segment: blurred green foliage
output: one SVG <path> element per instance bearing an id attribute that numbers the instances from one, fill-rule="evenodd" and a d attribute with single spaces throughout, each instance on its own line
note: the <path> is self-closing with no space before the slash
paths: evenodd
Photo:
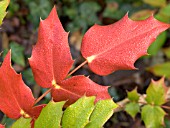
<path id="1" fill-rule="evenodd" d="M 56 8 L 58 8 L 58 12 L 61 17 L 67 17 L 68 19 L 68 21 L 64 21 L 67 23 L 66 28 L 67 31 L 72 31 L 70 32 L 76 31 L 81 29 L 82 33 L 85 33 L 86 30 L 95 23 L 100 23 L 102 22 L 98 19 L 98 15 L 99 11 L 101 11 L 102 8 L 98 2 L 96 1 L 90 0 L 92 1 L 85 1 L 79 2 L 76 0 L 61 0 L 59 3 L 62 5 Z"/>
<path id="2" fill-rule="evenodd" d="M 32 22 L 34 25 L 34 27 L 37 27 L 39 25 L 40 17 L 43 19 L 45 19 L 48 15 L 51 10 L 52 6 L 49 0 L 35 0 L 37 1 L 33 0 L 25 0 L 25 4 L 29 7 L 29 10 L 30 12 L 28 16 L 28 20 Z"/>

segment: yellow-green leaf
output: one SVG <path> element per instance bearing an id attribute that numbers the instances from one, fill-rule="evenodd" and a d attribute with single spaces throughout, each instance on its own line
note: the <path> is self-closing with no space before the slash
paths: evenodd
<path id="1" fill-rule="evenodd" d="M 81 98 L 76 102 L 68 107 L 64 112 L 64 114 L 62 120 L 62 127 L 65 128 L 84 128 L 87 124 L 89 121 L 90 116 L 94 108 L 94 103 L 95 97 L 87 97 L 85 96 Z"/>
<path id="2" fill-rule="evenodd" d="M 116 104 L 111 100 L 113 99 L 102 100 L 98 101 L 95 105 L 94 102 L 95 98 L 94 96 L 90 97 L 87 97 L 85 96 L 81 98 L 73 104 L 68 107 L 64 112 L 64 114 L 62 120 L 62 128 L 101 128 L 107 120 L 111 117 L 113 113 L 115 108 L 117 108 L 117 104 Z"/>
<path id="3" fill-rule="evenodd" d="M 139 96 L 137 92 L 137 88 L 135 88 L 135 89 L 129 92 L 127 92 L 128 98 L 131 102 L 132 101 L 138 102 L 139 98 Z"/>
<path id="4" fill-rule="evenodd" d="M 152 105 L 159 105 L 159 106 L 165 103 L 166 102 L 166 98 L 167 88 L 164 83 L 164 78 L 163 78 L 158 81 L 154 81 L 153 79 L 146 91 L 147 96 L 146 99 L 147 103 L 151 104 Z"/>
<path id="5" fill-rule="evenodd" d="M 160 7 L 164 7 L 166 4 L 166 0 L 143 0 L 144 2 L 152 6 Z"/>
<path id="6" fill-rule="evenodd" d="M 150 16 L 154 13 L 154 10 L 144 9 L 146 10 L 141 10 L 132 14 L 130 17 L 132 20 L 144 20 Z"/>
<path id="7" fill-rule="evenodd" d="M 35 120 L 35 124 L 34 128 L 59 128 L 62 126 L 60 125 L 63 112 L 62 110 L 63 106 L 65 103 L 65 101 L 60 102 L 56 102 L 56 103 L 52 101 L 48 103 L 48 105 L 43 108 L 40 115 L 36 121 Z"/>
<path id="8" fill-rule="evenodd" d="M 12 126 L 12 128 L 31 128 L 31 120 L 33 119 L 29 118 L 27 119 L 22 117 L 18 119 Z"/>
<path id="9" fill-rule="evenodd" d="M 100 101 L 96 103 L 95 108 L 92 113 L 90 117 L 90 121 L 86 126 L 85 128 L 101 128 L 104 124 L 112 115 L 114 111 L 114 108 L 115 110 L 118 106 L 118 105 L 114 103 L 112 99 L 107 99 L 109 100 L 100 100 Z"/>
<path id="10" fill-rule="evenodd" d="M 170 4 L 168 4 L 168 5 L 160 9 L 159 13 L 165 16 L 166 16 L 170 17 L 170 12 L 169 14 L 170 10 Z"/>
<path id="11" fill-rule="evenodd" d="M 158 106 L 146 105 L 142 108 L 141 117 L 142 115 L 142 120 L 144 121 L 146 128 L 162 128 L 162 127 L 164 124 L 164 118 L 165 114 L 166 114 L 162 108 Z"/>
<path id="12" fill-rule="evenodd" d="M 138 103 L 134 102 L 131 102 L 127 104 L 126 103 L 125 110 L 128 114 L 132 116 L 132 118 L 136 118 L 135 117 L 138 112 L 140 112 L 140 107 Z"/>
<path id="13" fill-rule="evenodd" d="M 156 55 L 165 42 L 167 37 L 167 32 L 165 31 L 161 33 L 156 39 L 149 47 L 148 50 L 148 54 L 152 55 Z"/>
<path id="14" fill-rule="evenodd" d="M 170 62 L 166 62 L 164 63 L 155 65 L 151 67 L 147 68 L 146 69 L 146 70 L 151 72 L 152 73 L 157 76 L 161 76 L 159 77 L 164 76 L 167 78 L 170 78 L 170 69 L 169 71 L 170 67 Z"/>
<path id="15" fill-rule="evenodd" d="M 0 2 L 0 26 L 2 23 L 2 21 L 6 14 L 6 8 L 8 7 L 10 0 L 3 0 L 1 1 Z"/>

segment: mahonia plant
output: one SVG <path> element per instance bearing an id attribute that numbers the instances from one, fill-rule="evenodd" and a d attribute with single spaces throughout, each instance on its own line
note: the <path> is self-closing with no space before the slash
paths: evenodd
<path id="1" fill-rule="evenodd" d="M 141 116 L 143 121 L 144 121 L 146 127 L 149 128 L 159 128 L 163 126 L 165 126 L 164 121 L 164 117 L 166 114 L 166 112 L 162 109 L 164 108 L 168 108 L 168 107 L 163 105 L 168 101 L 168 87 L 165 86 L 164 82 L 164 78 L 163 78 L 158 81 L 156 81 L 152 80 L 149 86 L 146 91 L 146 95 L 140 96 L 141 95 L 137 93 L 137 89 L 132 90 L 132 91 L 127 93 L 128 95 L 128 102 L 125 106 L 125 111 L 134 118 L 135 118 L 136 114 L 140 112 L 141 112 Z"/>
<path id="2" fill-rule="evenodd" d="M 169 28 L 170 26 L 157 20 L 152 16 L 145 20 L 141 21 L 133 21 L 129 19 L 127 14 L 119 21 L 113 24 L 105 26 L 95 25 L 88 30 L 84 36 L 82 41 L 81 52 L 85 60 L 82 64 L 69 73 L 70 70 L 74 62 L 72 59 L 68 42 L 68 34 L 63 28 L 56 11 L 56 7 L 54 7 L 46 20 L 41 20 L 38 33 L 38 40 L 33 49 L 31 58 L 29 58 L 29 62 L 32 69 L 35 80 L 37 84 L 44 88 L 48 88 L 47 92 L 37 99 L 34 98 L 30 88 L 26 86 L 22 79 L 21 74 L 17 74 L 11 65 L 11 49 L 7 54 L 0 68 L 0 110 L 10 118 L 15 119 L 19 119 L 13 124 L 12 128 L 27 127 L 40 128 L 61 128 L 59 127 L 67 128 L 71 127 L 72 128 L 76 127 L 81 128 L 99 128 L 103 126 L 106 121 L 110 118 L 114 111 L 118 106 L 113 101 L 108 92 L 108 86 L 101 86 L 91 80 L 90 78 L 83 75 L 79 75 L 70 77 L 74 72 L 87 63 L 93 72 L 99 75 L 107 75 L 117 70 L 126 69 L 135 69 L 134 62 L 140 57 L 147 54 L 147 50 L 149 46 L 156 38 L 159 34 Z M 51 91 L 52 100 L 48 104 L 36 105 L 45 95 Z M 152 99 L 151 89 L 148 89 L 148 95 L 146 99 L 148 104 L 162 105 L 165 101 L 158 102 Z M 152 109 L 151 105 L 142 107 L 142 117 L 145 123 L 150 122 L 145 117 L 148 107 Z M 133 102 L 139 108 L 136 104 L 139 98 L 137 96 L 135 99 L 131 98 Z M 68 108 L 63 112 L 62 110 L 63 106 Z M 128 112 L 128 108 L 126 105 L 126 109 Z M 136 114 L 132 114 L 133 118 Z"/>

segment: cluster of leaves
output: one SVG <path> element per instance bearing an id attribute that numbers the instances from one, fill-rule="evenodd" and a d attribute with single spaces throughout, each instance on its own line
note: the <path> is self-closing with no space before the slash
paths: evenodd
<path id="1" fill-rule="evenodd" d="M 125 109 L 134 119 L 136 115 L 136 114 L 140 112 L 140 104 L 142 104 L 141 111 L 142 120 L 144 121 L 146 127 L 149 128 L 159 128 L 163 126 L 164 126 L 164 117 L 166 114 L 166 112 L 160 107 L 167 102 L 167 88 L 164 84 L 164 78 L 163 78 L 158 81 L 152 81 L 149 86 L 146 92 L 146 96 L 143 97 L 143 99 L 139 99 L 140 95 L 138 94 L 136 89 L 130 92 L 128 92 L 128 98 L 130 101 L 127 105 L 126 103 Z"/>
<path id="2" fill-rule="evenodd" d="M 103 126 L 104 124 L 110 117 L 113 113 L 113 109 L 114 109 L 118 106 L 111 100 L 113 99 L 107 100 L 102 100 L 96 103 L 96 105 L 94 105 L 94 103 L 95 97 L 87 97 L 85 96 L 81 98 L 73 104 L 68 107 L 63 113 L 62 108 L 65 103 L 65 101 L 58 102 L 54 102 L 52 101 L 48 103 L 46 107 L 45 106 L 37 120 L 35 122 L 34 128 L 61 128 L 59 127 L 67 128 L 71 127 L 84 128 L 99 128 Z M 26 127 L 30 128 L 31 125 L 30 124 L 31 119 L 29 119 L 21 118 L 15 122 L 12 127 L 13 128 L 21 128 Z"/>
<path id="3" fill-rule="evenodd" d="M 97 13 L 101 10 L 101 6 L 97 3 L 99 2 L 92 1 L 88 1 L 78 2 L 75 0 L 63 0 L 62 4 L 62 8 L 59 11 L 59 15 L 68 17 L 72 22 L 69 22 L 67 26 L 66 30 L 78 31 L 81 28 L 82 33 L 85 33 L 89 26 L 91 26 L 95 23 L 101 23 L 98 19 Z"/>
<path id="4" fill-rule="evenodd" d="M 0 69 L 0 110 L 4 112 L 9 117 L 15 119 L 19 119 L 12 127 L 18 127 L 23 125 L 35 127 L 56 127 L 62 125 L 62 127 L 68 127 L 72 126 L 85 128 L 96 127 L 101 127 L 112 114 L 117 105 L 112 101 L 107 89 L 107 86 L 101 86 L 95 83 L 88 78 L 82 75 L 67 78 L 71 75 L 68 73 L 74 61 L 72 59 L 68 43 L 68 33 L 64 31 L 56 12 L 55 6 L 46 20 L 41 20 L 39 30 L 37 43 L 33 49 L 31 58 L 29 60 L 37 84 L 44 88 L 50 88 L 53 99 L 48 105 L 41 104 L 43 105 L 34 106 L 37 102 L 34 98 L 30 89 L 22 82 L 21 74 L 17 74 L 11 66 L 11 51 L 8 52 Z M 114 24 L 103 26 L 95 25 L 90 28 L 85 34 L 82 41 L 81 53 L 86 60 L 83 64 L 88 63 L 90 69 L 95 73 L 99 75 L 107 75 L 117 70 L 124 69 L 135 69 L 134 62 L 140 57 L 147 54 L 147 49 L 149 46 L 161 32 L 169 28 L 170 25 L 157 21 L 152 16 L 143 21 L 131 21 L 126 14 L 121 20 Z M 142 117 L 147 127 L 154 126 L 159 126 L 161 122 L 155 122 L 151 124 L 146 118 L 146 111 L 153 111 L 152 117 L 155 115 L 155 109 L 157 114 L 162 114 L 160 120 L 162 120 L 165 114 L 160 106 L 165 102 L 164 95 L 165 93 L 160 86 L 150 86 L 148 89 L 146 100 L 148 104 L 142 107 Z M 157 103 L 153 96 L 152 88 L 156 88 L 156 92 L 159 91 L 163 97 Z M 129 98 L 138 109 L 137 112 L 139 111 L 139 106 L 136 105 L 139 99 L 137 95 L 129 94 Z M 63 113 L 62 110 L 63 105 L 69 106 Z M 86 97 L 83 95 L 92 96 L 97 96 L 95 97 Z M 133 113 L 128 110 L 128 105 L 126 109 L 129 113 Z M 49 119 L 44 118 L 44 114 Z M 77 123 L 77 120 L 82 116 L 82 117 Z M 95 118 L 101 115 L 103 115 L 99 118 Z M 27 104 L 25 104 L 25 100 L 27 100 Z M 128 104 L 130 108 L 132 106 Z"/>

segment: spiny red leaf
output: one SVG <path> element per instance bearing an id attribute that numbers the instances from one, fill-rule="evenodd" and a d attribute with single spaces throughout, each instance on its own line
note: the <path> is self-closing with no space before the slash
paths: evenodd
<path id="1" fill-rule="evenodd" d="M 11 52 L 8 52 L 0 69 L 0 102 L 0 108 L 8 117 L 13 118 L 19 118 L 21 115 L 21 111 L 26 111 L 33 106 L 34 102 L 34 98 L 30 89 L 26 86 L 22 80 L 21 75 L 22 74 L 17 74 L 11 66 L 11 61 L 10 63 L 11 56 Z M 27 98 L 27 103 L 25 103 L 25 102 Z"/>
<path id="2" fill-rule="evenodd" d="M 151 15 L 148 19 L 141 21 L 133 21 L 129 19 L 127 13 L 121 20 L 113 24 L 105 26 L 94 25 L 87 31 L 83 38 L 81 49 L 81 52 L 83 56 L 88 62 L 88 64 L 91 70 L 97 74 L 102 75 L 107 75 L 113 72 L 114 71 L 124 69 L 135 69 L 134 64 L 135 61 L 140 57 L 147 54 L 147 50 L 149 46 L 156 38 L 161 32 L 169 28 L 170 26 L 169 24 L 162 23 L 157 20 L 152 16 Z"/>
<path id="3" fill-rule="evenodd" d="M 36 108 L 32 108 L 33 105 L 35 100 L 29 87 L 27 87 L 24 83 L 22 79 L 21 74 L 17 74 L 13 68 L 11 66 L 11 61 L 10 63 L 11 57 L 11 51 L 9 51 L 5 58 L 3 63 L 1 67 L 0 68 L 0 102 L 0 110 L 5 113 L 8 117 L 15 119 L 19 118 L 21 116 L 27 117 L 29 116 L 33 117 L 39 115 L 40 111 L 36 111 L 36 112 L 34 110 Z M 36 113 L 34 113 L 31 111 L 34 111 Z"/>
<path id="4" fill-rule="evenodd" d="M 68 33 L 64 31 L 64 30 L 60 22 L 56 12 L 56 8 L 54 7 L 46 20 L 41 20 L 39 28 L 38 37 L 38 41 L 36 45 L 34 46 L 31 58 L 29 60 L 31 67 L 33 71 L 36 82 L 41 86 L 45 88 L 48 88 L 52 86 L 52 81 L 54 80 L 58 82 L 60 82 L 65 78 L 71 67 L 73 63 L 72 57 L 71 56 L 69 47 L 68 42 Z"/>
<path id="5" fill-rule="evenodd" d="M 87 77 L 83 76 L 75 76 L 73 77 L 68 79 L 61 82 L 60 84 L 60 88 L 56 88 L 52 90 L 52 96 L 56 102 L 58 101 L 62 101 L 68 99 L 69 99 L 67 103 L 68 104 L 70 104 L 74 102 L 84 95 L 91 96 L 93 95 L 97 97 L 96 100 L 97 101 L 103 99 L 109 99 L 110 97 L 111 96 L 107 93 L 108 89 L 108 86 L 101 86 L 97 84 L 92 81 Z"/>
<path id="6" fill-rule="evenodd" d="M 36 82 L 41 86 L 47 88 L 54 87 L 52 91 L 52 95 L 55 101 L 68 100 L 67 104 L 73 103 L 74 102 L 79 98 L 85 94 L 88 96 L 95 95 L 97 95 L 97 100 L 102 99 L 109 99 L 110 97 L 107 90 L 108 87 L 104 87 L 96 84 L 89 79 L 83 76 L 79 76 L 64 80 L 66 77 L 73 63 L 73 61 L 71 57 L 70 51 L 68 43 L 68 33 L 65 32 L 61 24 L 57 15 L 56 8 L 54 7 L 51 12 L 47 19 L 44 19 L 46 20 L 40 22 L 39 34 L 38 35 L 38 41 L 33 50 L 32 56 L 30 60 L 29 59 L 30 63 Z M 101 93 L 102 91 L 102 94 L 98 94 Z"/>

